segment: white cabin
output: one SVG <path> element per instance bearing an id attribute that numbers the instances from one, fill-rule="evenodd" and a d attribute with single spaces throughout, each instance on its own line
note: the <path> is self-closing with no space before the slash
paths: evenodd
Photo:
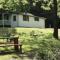
<path id="1" fill-rule="evenodd" d="M 36 28 L 34 27 L 38 28 L 37 27 L 41 28 L 45 28 L 45 22 L 46 18 L 35 16 L 29 13 L 24 13 L 18 14 L 14 13 L 16 14 L 12 13 L 0 13 L 0 26 L 4 26 L 2 27 L 6 26 L 15 27 L 32 27 Z"/>

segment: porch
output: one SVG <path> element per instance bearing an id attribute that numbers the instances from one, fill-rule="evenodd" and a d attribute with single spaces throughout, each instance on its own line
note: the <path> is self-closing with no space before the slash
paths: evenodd
<path id="1" fill-rule="evenodd" d="M 0 15 L 0 27 L 11 27 L 11 16 L 12 15 L 3 13 L 1 14 Z"/>
<path id="2" fill-rule="evenodd" d="M 4 20 L 4 23 L 3 20 L 0 20 L 0 27 L 11 27 L 11 21 Z"/>

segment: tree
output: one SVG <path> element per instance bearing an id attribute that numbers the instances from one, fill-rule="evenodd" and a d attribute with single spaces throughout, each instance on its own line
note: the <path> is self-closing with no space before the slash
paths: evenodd
<path id="1" fill-rule="evenodd" d="M 47 17 L 48 19 L 52 18 L 52 21 L 54 19 L 54 32 L 53 35 L 56 38 L 58 39 L 58 26 L 57 26 L 57 19 L 58 19 L 57 12 L 58 10 L 57 10 L 57 0 L 53 0 L 53 3 L 51 3 L 51 0 L 48 1 L 48 0 L 45 0 L 46 1 L 42 0 L 42 1 L 38 1 L 38 2 L 36 2 L 36 6 L 34 6 L 31 11 L 34 14 L 38 16 L 43 16 L 43 17 Z M 49 9 L 45 9 L 46 7 L 51 7 Z M 32 1 L 32 0 L 31 0 Z M 50 2 L 50 3 L 49 2 Z M 51 3 L 51 4 L 50 4 Z M 42 5 L 43 4 L 43 5 Z M 52 5 L 51 4 L 52 4 Z M 41 8 L 42 7 L 42 8 Z M 45 7 L 45 8 L 44 7 Z M 39 14 L 40 13 L 40 14 Z"/>
<path id="2" fill-rule="evenodd" d="M 2 0 L 0 1 L 0 5 L 2 9 L 4 9 L 4 10 L 9 10 L 9 11 L 17 12 L 18 11 L 18 12 L 29 12 L 35 15 L 39 16 L 46 17 L 47 19 L 50 19 L 51 18 L 52 20 L 54 19 L 54 36 L 55 38 L 58 38 L 58 28 L 57 28 L 57 23 L 56 22 L 57 22 L 57 0 Z M 52 19 L 52 18 L 54 18 Z M 58 0 L 59 1 L 59 0 Z M 56 20 L 55 19 L 56 19 Z"/>
<path id="3" fill-rule="evenodd" d="M 25 0 L 0 0 L 0 9 L 6 10 L 14 12 L 18 12 L 16 11 L 21 12 L 25 11 L 28 5 L 27 1 Z M 26 7 L 26 8 L 25 9 L 25 7 Z"/>
<path id="4" fill-rule="evenodd" d="M 58 38 L 58 31 L 57 20 L 57 0 L 53 0 L 54 2 L 54 19 L 55 17 L 54 24 L 54 33 L 53 33 L 55 38 L 59 39 Z"/>

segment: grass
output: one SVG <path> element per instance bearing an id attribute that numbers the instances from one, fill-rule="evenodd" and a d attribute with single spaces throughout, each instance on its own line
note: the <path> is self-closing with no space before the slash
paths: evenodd
<path id="1" fill-rule="evenodd" d="M 0 60 L 12 60 L 14 58 L 12 57 L 17 57 L 18 60 L 18 56 L 17 55 L 12 53 L 13 54 L 1 55 L 0 56 Z"/>
<path id="2" fill-rule="evenodd" d="M 22 42 L 23 45 L 23 49 L 24 51 L 29 51 L 29 50 L 32 50 L 30 49 L 31 46 L 29 44 L 31 44 L 29 42 L 29 40 L 34 38 L 31 38 L 31 36 L 30 35 L 31 33 L 34 33 L 38 35 L 41 35 L 41 33 L 43 33 L 42 38 L 43 38 L 43 35 L 47 35 L 51 33 L 53 33 L 53 29 L 40 29 L 40 28 L 14 28 L 12 29 L 12 28 L 4 28 L 4 29 L 0 28 L 1 31 L 2 31 L 2 33 L 4 32 L 5 33 L 5 32 L 11 32 L 12 31 L 12 34 L 14 31 L 19 34 L 19 42 Z M 6 31 L 5 31 L 6 30 Z M 0 32 L 1 33 L 1 32 Z M 40 37 L 40 36 L 39 37 Z"/>
<path id="3" fill-rule="evenodd" d="M 14 28 L 15 30 L 12 31 L 15 31 L 16 30 L 16 33 L 19 34 L 19 42 L 22 42 L 23 46 L 22 46 L 24 52 L 27 52 L 33 49 L 37 48 L 42 49 L 43 51 L 48 49 L 48 51 L 51 51 L 49 49 L 50 48 L 50 45 L 49 45 L 51 43 L 53 46 L 57 44 L 53 44 L 57 42 L 58 45 L 57 46 L 59 46 L 60 47 L 59 45 L 60 45 L 60 43 L 58 43 L 59 41 L 55 40 L 52 35 L 53 34 L 53 29 L 40 29 L 40 28 Z M 9 57 L 14 56 L 14 55 L 17 56 L 16 54 L 11 54 L 11 55 L 8 54 L 8 55 L 0 55 L 0 60 L 5 60 L 6 59 L 6 60 L 9 59 Z M 37 36 L 33 36 L 33 34 L 37 34 Z M 60 35 L 60 30 L 59 30 L 59 35 Z M 46 48 L 45 45 L 48 47 Z M 45 47 L 44 49 L 42 47 Z M 8 30 L 10 30 L 9 28 Z M 52 41 L 52 43 L 51 42 Z M 40 45 L 40 44 L 42 44 Z M 10 56 L 8 57 L 8 56 Z M 7 30 L 7 29 L 6 29 Z M 9 32 L 10 32 L 10 31 Z M 45 42 L 44 42 L 45 41 Z M 45 45 L 44 44 L 45 44 Z M 47 45 L 46 45 L 47 44 Z M 47 45 L 48 45 L 48 46 Z M 41 48 L 40 48 L 41 47 Z M 45 52 L 44 52 L 45 53 Z"/>
<path id="4" fill-rule="evenodd" d="M 23 32 L 31 32 L 32 30 L 36 31 L 40 31 L 46 33 L 52 33 L 53 31 L 53 29 L 46 29 L 34 28 L 16 28 L 18 29 L 14 28 L 16 29 L 18 33 Z"/>

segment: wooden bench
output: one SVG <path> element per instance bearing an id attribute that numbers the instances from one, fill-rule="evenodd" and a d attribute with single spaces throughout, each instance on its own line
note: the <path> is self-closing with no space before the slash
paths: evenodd
<path id="1" fill-rule="evenodd" d="M 19 49 L 20 46 L 20 51 L 22 54 L 22 44 L 20 43 L 19 45 L 18 40 L 18 38 L 15 38 L 14 36 L 13 41 L 14 42 L 0 42 L 0 47 L 5 47 L 14 46 L 15 51 L 18 51 Z M 5 37 L 1 38 L 0 39 L 10 39 L 7 37 L 3 38 Z"/>
<path id="2" fill-rule="evenodd" d="M 21 48 L 18 50 L 15 49 L 15 51 L 20 51 L 21 54 L 22 52 L 22 44 L 18 44 L 10 43 L 0 43 L 0 47 L 6 47 L 15 46 L 13 47 L 17 46 Z"/>
<path id="3" fill-rule="evenodd" d="M 9 46 L 15 46 L 16 45 L 21 46 L 21 44 L 16 44 L 9 42 L 11 43 L 8 43 L 4 42 L 6 43 L 0 42 L 0 47 Z"/>

